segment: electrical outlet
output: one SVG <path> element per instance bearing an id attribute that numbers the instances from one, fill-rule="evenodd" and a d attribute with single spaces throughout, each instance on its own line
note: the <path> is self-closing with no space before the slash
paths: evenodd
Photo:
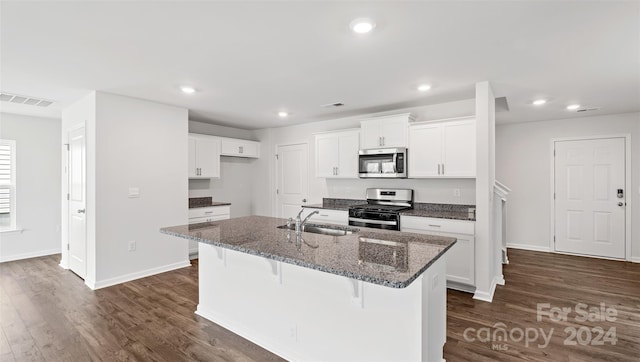
<path id="1" fill-rule="evenodd" d="M 461 190 L 459 189 L 454 189 L 453 192 L 454 197 L 460 197 L 461 195 Z"/>
<path id="2" fill-rule="evenodd" d="M 136 241 L 129 241 L 128 247 L 128 251 L 130 251 L 131 252 L 136 250 Z"/>

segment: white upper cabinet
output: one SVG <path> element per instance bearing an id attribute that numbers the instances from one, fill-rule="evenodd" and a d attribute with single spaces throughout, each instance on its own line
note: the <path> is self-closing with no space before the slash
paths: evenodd
<path id="1" fill-rule="evenodd" d="M 396 115 L 384 116 L 361 120 L 361 149 L 381 148 L 386 147 L 390 148 L 395 147 L 407 147 L 409 121 L 414 119 L 410 113 Z"/>
<path id="2" fill-rule="evenodd" d="M 358 157 L 360 134 L 359 130 L 348 130 L 344 131 L 317 134 L 315 137 L 315 155 L 316 177 L 329 178 L 358 178 Z"/>
<path id="3" fill-rule="evenodd" d="M 189 156 L 188 163 L 189 170 L 188 175 L 189 178 L 220 178 L 220 140 L 216 137 L 194 134 L 190 134 L 188 142 L 188 152 Z"/>
<path id="4" fill-rule="evenodd" d="M 242 157 L 251 158 L 259 158 L 260 154 L 260 143 L 255 141 L 227 138 L 220 138 L 221 142 L 221 155 L 224 156 Z"/>
<path id="5" fill-rule="evenodd" d="M 455 119 L 456 120 L 416 124 L 409 127 L 409 146 L 408 157 L 409 163 L 408 170 L 410 178 L 427 178 L 431 177 L 452 178 L 476 177 L 476 130 L 474 118 Z"/>

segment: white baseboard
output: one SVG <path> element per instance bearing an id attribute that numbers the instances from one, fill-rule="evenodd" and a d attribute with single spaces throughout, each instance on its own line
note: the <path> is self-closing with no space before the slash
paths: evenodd
<path id="1" fill-rule="evenodd" d="M 0 256 L 0 262 L 6 262 L 27 259 L 37 257 L 46 256 L 56 254 L 60 254 L 61 250 L 59 248 L 55 249 L 52 249 L 26 253 L 10 255 L 4 255 Z"/>
<path id="2" fill-rule="evenodd" d="M 103 288 L 122 283 L 134 280 L 169 271 L 185 267 L 191 266 L 191 263 L 187 260 L 181 262 L 175 263 L 153 268 L 144 270 L 137 272 L 123 275 L 103 280 L 97 281 L 91 281 L 85 280 L 85 284 L 89 286 L 92 290 Z"/>
<path id="3" fill-rule="evenodd" d="M 464 284 L 447 280 L 446 285 L 447 289 L 451 289 L 468 293 L 474 293 L 476 290 L 475 286 L 471 286 Z"/>
<path id="4" fill-rule="evenodd" d="M 631 260 L 630 261 L 634 263 L 640 263 L 640 257 L 631 257 Z"/>
<path id="5" fill-rule="evenodd" d="M 494 295 L 495 291 L 497 285 L 503 285 L 506 283 L 505 282 L 502 275 L 498 276 L 496 276 L 492 281 L 491 286 L 489 291 L 487 292 L 479 291 L 477 288 L 474 294 L 473 299 L 475 299 L 491 303 Z"/>
<path id="6" fill-rule="evenodd" d="M 513 244 L 507 243 L 507 248 L 519 249 L 524 250 L 534 251 L 543 252 L 552 252 L 548 246 L 531 245 L 525 244 Z"/>

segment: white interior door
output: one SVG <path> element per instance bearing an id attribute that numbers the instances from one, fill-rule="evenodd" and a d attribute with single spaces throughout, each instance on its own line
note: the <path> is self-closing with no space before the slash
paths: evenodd
<path id="1" fill-rule="evenodd" d="M 278 156 L 276 170 L 277 168 L 277 216 L 282 218 L 295 217 L 300 210 L 302 205 L 306 203 L 308 198 L 308 144 L 295 144 L 278 146 L 277 151 Z"/>
<path id="2" fill-rule="evenodd" d="M 556 251 L 615 258 L 625 258 L 626 203 L 625 172 L 625 138 L 620 138 L 597 139 L 562 141 L 555 142 L 555 225 Z"/>
<path id="3" fill-rule="evenodd" d="M 68 205 L 68 209 L 69 231 L 68 235 L 69 253 L 69 268 L 80 277 L 85 278 L 86 270 L 86 172 L 85 167 L 86 163 L 85 154 L 85 127 L 71 130 L 68 135 L 69 143 L 69 153 L 68 192 L 69 196 Z"/>

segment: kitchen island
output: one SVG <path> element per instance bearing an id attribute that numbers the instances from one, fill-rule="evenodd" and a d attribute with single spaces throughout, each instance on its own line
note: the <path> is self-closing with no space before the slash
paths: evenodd
<path id="1" fill-rule="evenodd" d="M 334 227 L 346 231 L 347 235 L 335 236 L 304 232 L 298 235 L 296 231 L 280 228 L 286 220 L 268 217 L 250 216 L 214 222 L 163 228 L 160 232 L 200 242 L 199 269 L 199 302 L 196 313 L 289 360 L 358 361 L 441 361 L 446 332 L 445 254 L 456 241 L 452 238 L 366 228 Z"/>

